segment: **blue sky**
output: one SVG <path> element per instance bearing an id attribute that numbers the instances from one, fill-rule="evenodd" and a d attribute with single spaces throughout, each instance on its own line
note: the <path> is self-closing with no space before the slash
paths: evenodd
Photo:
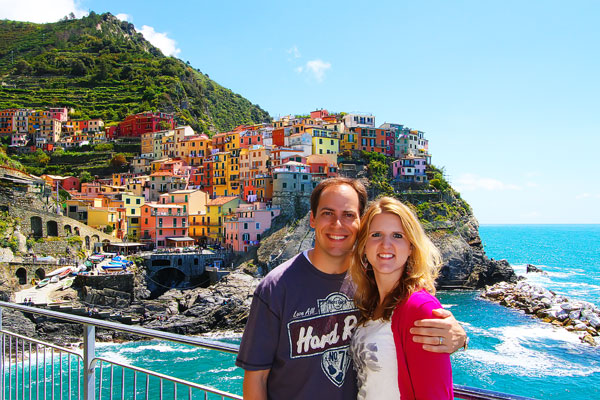
<path id="1" fill-rule="evenodd" d="M 434 164 L 444 167 L 450 182 L 473 207 L 479 223 L 600 223 L 600 153 L 600 76 L 600 29 L 598 23 L 600 3 L 593 1 L 380 1 L 371 3 L 347 1 L 226 1 L 168 1 L 56 0 L 49 2 L 40 0 L 0 1 L 0 18 L 36 21 L 55 21 L 72 11 L 79 16 L 91 10 L 100 13 L 108 11 L 130 21 L 155 45 L 208 74 L 211 78 L 256 103 L 272 115 L 301 114 L 319 108 L 335 111 L 374 113 L 377 123 L 394 122 L 427 132 Z"/>

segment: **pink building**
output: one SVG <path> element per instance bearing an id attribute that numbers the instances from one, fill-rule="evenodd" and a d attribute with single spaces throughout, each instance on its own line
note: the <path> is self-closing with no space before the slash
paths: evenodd
<path id="1" fill-rule="evenodd" d="M 100 195 L 101 191 L 101 186 L 100 182 L 89 182 L 85 183 L 81 183 L 81 195 L 84 197 L 96 197 Z"/>
<path id="2" fill-rule="evenodd" d="M 66 107 L 61 107 L 57 108 L 49 108 L 48 110 L 50 118 L 55 119 L 61 122 L 64 122 L 68 120 L 68 111 Z"/>
<path id="3" fill-rule="evenodd" d="M 272 219 L 279 215 L 281 210 L 278 208 L 267 208 L 265 203 L 255 203 L 251 204 L 243 204 L 238 207 L 233 215 L 225 218 L 225 243 L 229 246 L 236 252 L 247 252 L 251 246 L 257 246 L 260 242 L 262 234 L 271 227 Z"/>
<path id="4" fill-rule="evenodd" d="M 193 245 L 194 240 L 188 237 L 188 227 L 187 214 L 183 212 L 183 206 L 172 204 L 146 203 L 141 208 L 141 241 L 157 248 L 172 247 L 183 247 Z"/>
<path id="5" fill-rule="evenodd" d="M 424 183 L 428 182 L 426 174 L 427 158 L 423 157 L 408 155 L 392 163 L 392 173 L 394 178 L 401 182 L 417 182 Z"/>

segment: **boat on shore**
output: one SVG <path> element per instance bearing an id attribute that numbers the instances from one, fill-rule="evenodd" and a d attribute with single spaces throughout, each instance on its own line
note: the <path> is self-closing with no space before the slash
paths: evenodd
<path id="1" fill-rule="evenodd" d="M 64 273 L 65 271 L 69 271 L 63 276 L 65 276 L 71 271 L 72 267 L 70 266 L 66 266 L 54 270 L 46 274 L 46 278 L 50 278 L 56 275 L 60 275 Z"/>

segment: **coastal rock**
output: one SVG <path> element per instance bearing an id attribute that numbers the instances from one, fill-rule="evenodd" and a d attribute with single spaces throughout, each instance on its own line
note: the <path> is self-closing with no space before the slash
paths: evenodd
<path id="1" fill-rule="evenodd" d="M 547 272 L 531 264 L 527 264 L 526 269 L 526 273 L 539 273 L 543 275 L 547 275 Z"/>
<path id="2" fill-rule="evenodd" d="M 597 330 L 600 329 L 600 316 L 597 314 L 592 314 L 586 319 L 588 319 L 590 326 Z"/>
<path id="3" fill-rule="evenodd" d="M 598 344 L 597 340 L 591 335 L 590 334 L 586 334 L 581 338 L 582 342 L 586 343 L 592 346 L 597 346 Z"/>
<path id="4" fill-rule="evenodd" d="M 555 294 L 543 288 L 524 281 L 514 283 L 502 282 L 485 288 L 481 294 L 482 297 L 498 303 L 505 306 L 519 309 L 544 321 L 572 332 L 584 332 L 592 337 L 592 341 L 583 339 L 584 342 L 596 345 L 595 337 L 597 336 L 600 325 L 600 310 L 591 303 L 582 301 L 572 301 L 564 296 Z"/>
<path id="5" fill-rule="evenodd" d="M 569 313 L 573 311 L 576 311 L 581 310 L 582 306 L 583 307 L 581 303 L 573 302 L 566 302 L 560 305 L 562 309 Z"/>

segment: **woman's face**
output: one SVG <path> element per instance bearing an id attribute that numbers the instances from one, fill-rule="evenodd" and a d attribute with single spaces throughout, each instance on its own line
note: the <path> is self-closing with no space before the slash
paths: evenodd
<path id="1" fill-rule="evenodd" d="M 410 242 L 406 239 L 403 227 L 400 219 L 397 215 L 390 213 L 382 213 L 375 216 L 372 220 L 369 228 L 368 237 L 365 248 L 365 252 L 368 260 L 373 268 L 376 278 L 389 280 L 398 281 L 401 277 L 405 267 L 407 259 L 411 253 L 412 249 Z"/>

